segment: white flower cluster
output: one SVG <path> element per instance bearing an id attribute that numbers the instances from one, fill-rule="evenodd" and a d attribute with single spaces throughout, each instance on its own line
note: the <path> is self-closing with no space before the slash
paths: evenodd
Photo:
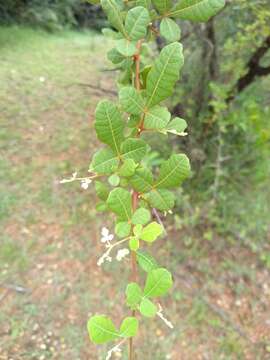
<path id="1" fill-rule="evenodd" d="M 87 190 L 89 186 L 92 182 L 92 178 L 88 177 L 80 178 L 82 177 L 77 177 L 77 172 L 74 172 L 70 178 L 61 180 L 60 183 L 60 184 L 69 183 L 75 181 L 80 181 L 81 183 L 81 188 L 85 190 Z"/>
<path id="2" fill-rule="evenodd" d="M 101 234 L 102 235 L 101 240 L 102 243 L 105 243 L 110 246 L 110 242 L 114 239 L 114 235 L 112 233 L 111 235 L 109 231 L 106 227 L 102 227 Z"/>
<path id="3" fill-rule="evenodd" d="M 112 233 L 111 235 L 109 231 L 106 227 L 102 227 L 101 232 L 101 239 L 100 241 L 106 245 L 104 246 L 108 249 L 107 250 L 99 259 L 97 263 L 98 266 L 100 266 L 106 261 L 111 262 L 113 257 L 109 256 L 111 250 L 113 246 L 110 242 L 114 239 L 114 235 Z"/>
<path id="4" fill-rule="evenodd" d="M 84 188 L 82 189 L 87 190 L 89 186 L 90 183 L 91 185 L 92 181 L 92 180 L 88 178 L 81 180 L 81 188 Z"/>
<path id="5" fill-rule="evenodd" d="M 112 243 L 114 236 L 113 234 L 110 234 L 110 232 L 106 227 L 102 227 L 101 232 L 101 239 L 100 241 L 104 244 L 107 249 L 103 255 L 98 259 L 97 264 L 99 266 L 100 266 L 106 261 L 112 262 L 112 258 L 110 255 L 111 252 L 114 247 L 118 246 L 124 242 L 126 242 L 129 238 L 124 239 L 114 243 Z M 127 248 L 123 248 L 123 249 L 118 250 L 116 257 L 116 261 L 120 261 L 130 253 L 128 249 Z"/>
<path id="6" fill-rule="evenodd" d="M 108 255 L 107 254 L 106 252 L 105 254 L 104 254 L 98 259 L 97 264 L 99 266 L 101 266 L 105 261 L 112 262 L 112 257 Z"/>
<path id="7" fill-rule="evenodd" d="M 123 249 L 118 250 L 116 257 L 116 260 L 119 261 L 120 261 L 130 253 L 128 249 L 127 248 L 123 248 Z"/>

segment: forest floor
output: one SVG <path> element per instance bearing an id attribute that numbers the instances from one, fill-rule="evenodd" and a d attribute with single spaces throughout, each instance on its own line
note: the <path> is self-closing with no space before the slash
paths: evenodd
<path id="1" fill-rule="evenodd" d="M 106 216 L 97 214 L 94 208 L 95 198 L 93 189 L 83 190 L 77 183 L 60 185 L 59 180 L 77 171 L 82 175 L 86 174 L 92 154 L 98 145 L 93 130 L 93 115 L 96 104 L 101 97 L 109 96 L 114 88 L 113 72 L 103 72 L 106 66 L 105 55 L 109 43 L 100 36 L 89 32 L 81 33 L 68 32 L 52 35 L 39 31 L 17 28 L 0 28 L 0 105 L 1 109 L 0 148 L 0 226 L 0 360 L 96 360 L 105 358 L 106 347 L 95 347 L 89 341 L 86 329 L 87 318 L 95 312 L 109 314 L 118 322 L 128 311 L 124 304 L 123 292 L 128 274 L 123 275 L 125 264 L 112 263 L 101 269 L 95 264 L 102 249 L 100 241 L 100 228 L 105 224 L 111 228 L 111 220 Z M 192 242 L 185 241 L 185 230 L 175 231 L 171 220 L 168 239 L 154 247 L 156 255 L 174 274 L 175 285 L 173 294 L 165 299 L 166 316 L 176 325 L 173 331 L 157 320 L 141 321 L 142 332 L 135 342 L 137 349 L 137 359 L 144 360 L 228 360 L 232 359 L 263 360 L 270 359 L 270 294 L 269 271 L 250 250 L 234 241 L 215 237 L 208 238 L 198 233 Z M 125 348 L 122 359 L 127 359 Z M 143 330 L 147 325 L 147 334 Z"/>

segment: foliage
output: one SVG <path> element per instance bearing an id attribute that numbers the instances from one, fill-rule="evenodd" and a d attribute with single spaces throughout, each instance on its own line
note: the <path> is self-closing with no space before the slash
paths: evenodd
<path id="1" fill-rule="evenodd" d="M 267 220 L 260 228 L 255 240 L 251 226 L 246 226 L 246 220 L 250 217 L 259 224 L 264 216 L 259 216 L 256 207 L 264 207 L 264 202 L 253 207 L 246 213 L 242 210 L 248 208 L 246 199 L 268 187 L 267 182 L 269 178 L 269 124 L 266 120 L 269 116 L 269 80 L 270 68 L 269 47 L 259 62 L 260 68 L 264 68 L 264 75 L 256 72 L 257 64 L 251 61 L 252 58 L 270 36 L 269 23 L 270 19 L 269 2 L 265 0 L 248 1 L 236 0 L 227 4 L 222 14 L 211 20 L 206 25 L 185 23 L 182 27 L 182 39 L 188 59 L 183 69 L 184 82 L 179 85 L 171 104 L 174 114 L 187 120 L 189 125 L 188 132 L 193 136 L 186 137 L 183 143 L 177 142 L 177 147 L 182 149 L 183 145 L 193 165 L 193 177 L 187 190 L 192 207 L 201 207 L 204 220 L 206 216 L 205 208 L 210 209 L 207 220 L 222 233 L 227 234 L 231 232 L 232 223 L 236 234 L 246 233 L 254 242 L 266 236 Z M 256 75 L 241 88 L 238 87 L 240 79 L 253 73 Z M 270 192 L 266 190 L 268 197 Z"/>
<path id="2" fill-rule="evenodd" d="M 106 24 L 103 12 L 99 6 L 89 4 L 89 3 L 78 0 L 47 0 L 43 1 L 39 0 L 28 0 L 24 1 L 20 0 L 9 0 L 0 3 L 0 24 L 6 24 L 17 23 L 40 27 L 50 31 L 55 31 L 63 29 L 63 27 L 89 27 L 99 29 Z"/>
<path id="3" fill-rule="evenodd" d="M 107 29 L 103 32 L 115 40 L 115 47 L 109 53 L 109 58 L 123 72 L 118 82 L 119 90 L 119 104 L 103 99 L 97 106 L 95 116 L 95 128 L 97 137 L 105 146 L 94 154 L 89 170 L 91 174 L 88 178 L 79 178 L 83 187 L 96 180 L 108 176 L 108 185 L 98 181 L 96 185 L 97 193 L 100 198 L 99 210 L 110 211 L 115 215 L 115 232 L 120 239 L 112 244 L 113 236 L 106 227 L 102 229 L 102 242 L 106 244 L 107 249 L 98 261 L 99 267 L 106 261 L 112 261 L 111 253 L 114 248 L 128 242 L 129 248 L 119 249 L 116 260 L 120 260 L 131 252 L 131 261 L 133 282 L 126 286 L 126 303 L 132 312 L 132 316 L 124 318 L 119 331 L 110 318 L 103 315 L 94 315 L 88 322 L 88 329 L 91 340 L 97 345 L 118 339 L 119 343 L 108 353 L 107 360 L 127 338 L 132 338 L 137 334 L 138 322 L 136 315 L 138 311 L 145 317 L 159 316 L 170 328 L 174 326 L 164 317 L 161 306 L 151 300 L 166 295 L 173 285 L 172 276 L 168 270 L 159 266 L 152 257 L 141 251 L 144 242 L 151 244 L 165 232 L 159 221 L 159 216 L 155 215 L 157 221 L 151 221 L 151 212 L 156 215 L 158 210 L 168 212 L 173 208 L 175 201 L 172 190 L 179 187 L 185 179 L 190 176 L 190 165 L 187 156 L 183 154 L 172 154 L 167 160 L 163 160 L 159 169 L 146 166 L 143 160 L 151 151 L 145 133 L 161 133 L 166 136 L 172 133 L 180 136 L 185 135 L 186 122 L 179 118 L 171 119 L 171 115 L 162 102 L 172 95 L 184 61 L 182 45 L 178 41 L 180 34 L 174 19 L 179 18 L 183 20 L 206 21 L 224 6 L 224 0 L 202 0 L 182 1 L 175 5 L 171 2 L 156 1 L 138 2 L 130 5 L 118 0 L 101 0 L 101 4 L 114 30 Z M 144 60 L 143 52 L 150 49 L 150 42 L 155 39 L 155 35 L 158 31 L 152 24 L 158 19 L 163 19 L 162 32 L 168 43 L 152 64 Z M 146 272 L 145 286 L 141 289 L 136 274 L 137 262 Z M 131 339 L 129 359 L 133 359 L 133 343 Z M 72 178 L 66 181 L 77 180 L 77 173 Z"/>

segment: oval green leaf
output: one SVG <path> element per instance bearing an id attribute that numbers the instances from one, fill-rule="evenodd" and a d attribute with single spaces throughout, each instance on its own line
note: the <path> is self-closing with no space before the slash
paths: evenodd
<path id="1" fill-rule="evenodd" d="M 171 273 L 167 270 L 163 268 L 158 268 L 149 272 L 147 278 L 144 290 L 144 296 L 152 298 L 163 296 L 165 295 L 172 286 L 173 282 Z"/>
<path id="2" fill-rule="evenodd" d="M 119 335 L 119 334 L 113 323 L 111 319 L 105 316 L 101 315 L 97 315 L 90 318 L 87 325 L 88 330 L 91 341 L 96 344 L 102 344 L 113 340 L 120 336 Z"/>

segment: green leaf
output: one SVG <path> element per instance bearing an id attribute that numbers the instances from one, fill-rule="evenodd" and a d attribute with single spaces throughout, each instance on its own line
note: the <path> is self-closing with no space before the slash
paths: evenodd
<path id="1" fill-rule="evenodd" d="M 106 201 L 108 197 L 109 193 L 109 189 L 104 183 L 99 181 L 95 181 L 95 189 L 98 197 L 102 200 Z"/>
<path id="2" fill-rule="evenodd" d="M 119 100 L 121 105 L 125 111 L 131 114 L 137 115 L 144 111 L 144 101 L 141 95 L 134 87 L 130 86 L 127 87 L 124 87 L 120 90 L 119 95 Z"/>
<path id="3" fill-rule="evenodd" d="M 124 138 L 123 133 L 124 126 L 124 122 L 118 109 L 112 102 L 105 100 L 98 103 L 95 115 L 96 119 L 95 123 L 95 127 L 97 134 L 98 139 L 108 145 L 118 154 L 120 154 L 120 145 Z"/>
<path id="4" fill-rule="evenodd" d="M 120 181 L 120 187 L 124 187 L 122 188 L 128 187 L 129 184 L 128 179 L 124 178 L 121 178 Z"/>
<path id="5" fill-rule="evenodd" d="M 225 0 L 180 0 L 170 12 L 168 16 L 179 18 L 185 20 L 189 20 L 197 22 L 205 22 L 209 20 L 213 16 L 219 12 L 225 5 Z"/>
<path id="6" fill-rule="evenodd" d="M 136 3 L 137 6 L 142 6 L 148 9 L 150 9 L 151 5 L 151 0 L 137 0 Z"/>
<path id="7" fill-rule="evenodd" d="M 103 28 L 102 31 L 103 35 L 108 38 L 110 38 L 116 40 L 122 38 L 122 35 L 118 32 L 115 31 L 110 28 Z"/>
<path id="8" fill-rule="evenodd" d="M 148 253 L 146 251 L 138 250 L 137 253 L 137 260 L 140 267 L 147 273 L 159 267 L 155 259 Z"/>
<path id="9" fill-rule="evenodd" d="M 100 150 L 96 153 L 94 155 L 91 162 L 89 167 L 89 171 L 94 173 L 108 175 L 112 173 L 117 169 L 119 164 L 119 160 L 116 156 L 111 149 L 106 148 Z"/>
<path id="10" fill-rule="evenodd" d="M 139 239 L 141 239 L 147 242 L 151 243 L 155 241 L 162 233 L 163 231 L 163 227 L 159 224 L 155 222 L 153 222 L 149 224 L 144 228 L 143 229 Z"/>
<path id="11" fill-rule="evenodd" d="M 144 208 L 138 208 L 134 213 L 131 220 L 133 224 L 140 224 L 144 225 L 149 222 L 151 218 L 151 214 L 150 211 Z"/>
<path id="12" fill-rule="evenodd" d="M 153 176 L 150 170 L 146 168 L 142 167 L 136 169 L 135 174 L 130 178 L 130 182 L 132 186 L 137 192 L 144 193 L 149 191 L 152 189 L 154 181 L 153 178 Z"/>
<path id="13" fill-rule="evenodd" d="M 175 199 L 174 194 L 168 190 L 164 189 L 153 189 L 153 190 L 145 195 L 146 200 L 150 203 L 151 207 L 155 208 L 161 211 L 167 211 L 173 208 L 174 207 Z"/>
<path id="14" fill-rule="evenodd" d="M 123 71 L 121 72 L 119 77 L 118 80 L 118 84 L 123 85 L 129 85 L 131 81 L 132 77 L 132 71 L 133 59 L 131 58 L 125 58 L 125 59 L 119 66 Z"/>
<path id="15" fill-rule="evenodd" d="M 137 333 L 138 329 L 138 320 L 134 317 L 128 317 L 123 320 L 123 321 L 120 328 L 120 336 L 126 338 L 134 337 Z"/>
<path id="16" fill-rule="evenodd" d="M 179 186 L 185 178 L 187 178 L 190 174 L 190 165 L 189 160 L 186 155 L 182 154 L 173 154 L 168 160 L 163 162 L 160 169 L 160 173 L 155 183 L 155 187 L 160 188 L 173 188 Z"/>
<path id="17" fill-rule="evenodd" d="M 137 53 L 136 43 L 126 39 L 121 39 L 116 41 L 116 48 L 119 53 L 126 57 L 128 57 L 132 56 Z"/>
<path id="18" fill-rule="evenodd" d="M 96 5 L 100 3 L 100 0 L 87 0 L 88 3 Z"/>
<path id="19" fill-rule="evenodd" d="M 118 52 L 116 48 L 112 48 L 107 54 L 107 58 L 114 64 L 118 64 L 124 61 L 125 57 L 123 55 Z"/>
<path id="20" fill-rule="evenodd" d="M 166 128 L 167 132 L 169 132 L 173 134 L 183 136 L 187 133 L 183 132 L 186 130 L 187 126 L 187 124 L 185 120 L 181 118 L 177 117 L 176 117 L 168 124 Z"/>
<path id="21" fill-rule="evenodd" d="M 128 284 L 125 292 L 126 296 L 126 301 L 127 305 L 133 309 L 136 309 L 137 306 L 140 302 L 142 298 L 143 294 L 143 293 L 139 285 L 138 284 L 133 282 Z"/>
<path id="22" fill-rule="evenodd" d="M 130 115 L 129 120 L 127 122 L 127 126 L 130 128 L 138 127 L 137 126 L 139 123 L 141 119 L 140 116 L 136 115 Z M 137 130 L 136 128 L 136 132 L 137 134 Z"/>
<path id="23" fill-rule="evenodd" d="M 173 5 L 172 0 L 152 0 L 155 7 L 161 14 L 163 14 L 167 12 L 171 9 L 172 5 Z"/>
<path id="24" fill-rule="evenodd" d="M 155 269 L 148 273 L 148 274 L 144 290 L 144 296 L 148 297 L 153 298 L 165 295 L 172 286 L 173 284 L 172 277 L 171 273 L 167 270 L 163 268 L 157 268 L 159 269 Z"/>
<path id="25" fill-rule="evenodd" d="M 97 202 L 95 209 L 96 207 L 96 211 L 99 212 L 104 212 L 108 210 L 108 206 L 107 206 L 106 202 L 102 201 L 98 203 Z"/>
<path id="26" fill-rule="evenodd" d="M 143 229 L 143 226 L 140 224 L 138 224 L 134 226 L 133 231 L 134 235 L 138 238 L 140 237 Z"/>
<path id="27" fill-rule="evenodd" d="M 120 182 L 120 179 L 118 175 L 114 174 L 112 175 L 108 178 L 108 180 L 109 184 L 114 187 L 118 186 Z"/>
<path id="28" fill-rule="evenodd" d="M 139 40 L 145 37 L 147 31 L 147 27 L 151 20 L 148 12 L 145 7 L 139 6 L 128 11 L 126 18 L 125 25 L 126 32 L 128 33 L 130 39 L 133 40 Z"/>
<path id="29" fill-rule="evenodd" d="M 152 67 L 152 65 L 146 65 L 140 75 L 141 76 L 142 84 L 143 82 L 143 87 L 145 90 L 146 86 L 147 77 Z"/>
<path id="30" fill-rule="evenodd" d="M 116 188 L 110 192 L 109 196 L 107 200 L 108 207 L 119 217 L 119 220 L 126 221 L 130 220 L 131 219 L 132 211 L 132 200 L 130 192 L 124 189 L 120 188 Z"/>
<path id="31" fill-rule="evenodd" d="M 156 305 L 150 300 L 146 298 L 144 298 L 141 302 L 139 308 L 141 314 L 146 317 L 154 317 L 158 311 Z"/>
<path id="32" fill-rule="evenodd" d="M 144 126 L 145 129 L 155 129 L 159 130 L 160 129 L 164 129 L 170 121 L 171 115 L 167 108 L 156 105 L 145 113 Z"/>
<path id="33" fill-rule="evenodd" d="M 119 336 L 118 332 L 113 323 L 111 319 L 105 316 L 101 315 L 101 316 L 97 315 L 90 318 L 87 325 L 88 330 L 91 341 L 96 344 L 102 344 L 111 341 L 115 339 Z"/>
<path id="34" fill-rule="evenodd" d="M 134 237 L 132 237 L 129 241 L 129 246 L 130 250 L 135 251 L 135 252 L 139 249 L 140 243 L 138 238 Z"/>
<path id="35" fill-rule="evenodd" d="M 133 159 L 126 159 L 125 161 L 124 159 L 123 165 L 120 167 L 119 172 L 120 175 L 126 177 L 132 177 L 130 176 L 134 175 L 137 165 L 134 161 Z"/>
<path id="36" fill-rule="evenodd" d="M 127 222 L 120 222 L 116 224 L 115 228 L 115 232 L 118 237 L 123 238 L 128 237 L 130 235 L 131 229 L 131 224 L 130 224 Z"/>
<path id="37" fill-rule="evenodd" d="M 140 162 L 145 155 L 147 150 L 147 145 L 143 140 L 139 139 L 136 139 L 130 138 L 126 140 L 122 143 L 121 150 L 121 154 L 122 159 L 132 159 L 136 162 Z"/>
<path id="38" fill-rule="evenodd" d="M 169 18 L 163 18 L 160 25 L 160 33 L 167 41 L 171 43 L 172 42 L 179 41 L 181 36 L 181 32 L 180 28 L 176 23 L 175 21 Z"/>
<path id="39" fill-rule="evenodd" d="M 146 92 L 148 99 L 147 103 L 147 107 L 149 108 L 159 103 L 167 98 L 172 95 L 176 81 L 179 79 L 179 74 L 180 70 L 183 65 L 184 61 L 182 50 L 182 45 L 179 43 L 172 43 L 163 48 L 159 56 L 155 62 L 149 73 L 147 77 Z"/>
<path id="40" fill-rule="evenodd" d="M 119 6 L 117 1 L 113 0 L 101 0 L 101 3 L 102 7 L 108 18 L 108 19 L 112 26 L 124 34 L 126 34 L 121 13 L 121 9 Z"/>

